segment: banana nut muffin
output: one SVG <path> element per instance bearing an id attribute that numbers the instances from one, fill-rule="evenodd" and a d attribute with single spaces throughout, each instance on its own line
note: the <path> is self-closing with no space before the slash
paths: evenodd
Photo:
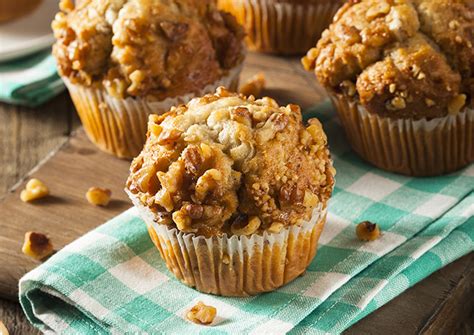
<path id="1" fill-rule="evenodd" d="M 255 229 L 245 231 L 245 235 L 277 227 L 282 228 L 309 219 L 315 206 L 319 204 L 325 205 L 332 191 L 334 171 L 329 156 L 326 137 L 318 120 L 312 119 L 307 129 L 303 126 L 301 113 L 298 106 L 279 107 L 275 101 L 269 98 L 257 100 L 232 93 L 220 88 L 216 94 L 193 100 L 186 106 L 179 106 L 160 116 L 151 115 L 148 126 L 148 139 L 141 154 L 131 163 L 131 174 L 127 183 L 127 188 L 155 213 L 159 223 L 177 227 L 181 231 L 209 237 L 225 233 L 229 235 L 242 233 L 241 229 L 256 221 Z"/>
<path id="2" fill-rule="evenodd" d="M 246 296 L 274 290 L 301 275 L 315 256 L 318 240 L 326 220 L 326 205 L 334 186 L 334 173 L 325 135 L 318 120 L 313 118 L 305 128 L 299 107 L 295 105 L 281 107 L 269 97 L 257 100 L 219 88 L 216 92 L 175 108 L 160 116 L 152 115 L 149 120 L 147 141 L 142 152 L 132 163 L 126 190 L 147 225 L 151 237 L 168 267 L 182 282 L 203 292 L 229 296 Z"/>
<path id="3" fill-rule="evenodd" d="M 101 148 L 122 157 L 135 157 L 140 150 L 145 138 L 147 116 L 152 113 L 166 112 L 173 105 L 189 101 L 192 97 L 215 91 L 218 86 L 236 87 L 245 52 L 243 44 L 244 31 L 231 15 L 217 10 L 214 0 L 83 0 L 75 4 L 70 0 L 61 0 L 60 5 L 61 11 L 57 14 L 52 26 L 57 40 L 53 47 L 53 53 L 57 61 L 59 72 L 65 80 L 88 135 Z"/>
<path id="4" fill-rule="evenodd" d="M 398 120 L 429 120 L 442 118 L 452 115 L 462 117 L 466 109 L 472 109 L 474 86 L 474 0 L 354 0 L 346 3 L 335 16 L 333 24 L 323 34 L 316 47 L 308 51 L 303 63 L 306 69 L 315 71 L 317 78 L 333 98 L 346 128 L 353 126 L 353 122 L 344 117 L 343 105 L 352 102 L 360 106 L 371 115 Z M 454 163 L 458 168 L 474 158 L 474 152 L 472 148 L 458 156 L 464 156 L 461 162 Z M 358 142 L 354 137 L 358 131 L 348 131 L 351 141 Z M 461 151 L 464 149 L 452 147 L 448 150 Z M 462 146 L 464 140 L 460 139 L 456 145 Z M 457 130 L 462 133 L 467 132 L 467 128 Z M 463 127 L 470 123 L 463 120 Z M 355 148 L 360 153 L 365 149 Z M 443 170 L 450 170 L 446 165 Z M 447 157 L 439 160 L 446 161 Z M 451 136 L 444 132 L 444 136 Z"/>
<path id="5" fill-rule="evenodd" d="M 117 97 L 136 96 L 151 96 L 158 99 L 199 91 L 203 87 L 217 80 L 227 71 L 242 61 L 242 45 L 243 31 L 231 15 L 216 10 L 211 0 L 176 0 L 172 1 L 160 0 L 105 0 L 101 1 L 83 0 L 74 8 L 70 1 L 62 0 L 62 11 L 58 13 L 52 25 L 57 39 L 53 49 L 61 75 L 68 77 L 72 82 L 87 86 L 97 85 L 105 87 L 110 94 Z"/>

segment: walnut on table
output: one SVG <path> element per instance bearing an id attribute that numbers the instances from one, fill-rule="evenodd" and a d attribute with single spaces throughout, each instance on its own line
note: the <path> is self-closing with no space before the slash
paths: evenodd
<path id="1" fill-rule="evenodd" d="M 215 307 L 206 305 L 200 301 L 188 311 L 186 315 L 187 319 L 195 323 L 204 325 L 208 325 L 212 323 L 216 315 L 217 311 Z"/>
<path id="2" fill-rule="evenodd" d="M 95 187 L 90 187 L 86 194 L 86 198 L 89 203 L 94 205 L 97 206 L 106 206 L 109 204 L 111 196 L 111 191 L 110 189 Z"/>
<path id="3" fill-rule="evenodd" d="M 26 255 L 38 260 L 42 260 L 51 255 L 54 251 L 53 245 L 50 240 L 45 234 L 34 232 L 25 233 L 24 243 L 22 248 L 22 252 Z"/>
<path id="4" fill-rule="evenodd" d="M 47 186 L 41 181 L 38 179 L 34 178 L 30 180 L 29 180 L 24 190 L 21 191 L 20 196 L 21 200 L 25 202 L 31 202 L 35 200 L 43 198 L 49 195 L 49 190 Z"/>

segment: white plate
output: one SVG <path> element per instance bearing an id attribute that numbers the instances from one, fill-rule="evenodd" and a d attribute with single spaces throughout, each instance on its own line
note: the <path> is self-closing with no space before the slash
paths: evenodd
<path id="1" fill-rule="evenodd" d="M 54 42 L 54 37 L 51 28 L 51 22 L 58 11 L 58 0 L 43 0 L 41 4 L 32 13 L 15 20 L 0 24 L 0 61 L 5 61 L 27 55 L 48 47 Z"/>

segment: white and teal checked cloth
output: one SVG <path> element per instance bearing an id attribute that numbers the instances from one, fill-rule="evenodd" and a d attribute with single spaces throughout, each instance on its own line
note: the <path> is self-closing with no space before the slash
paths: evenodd
<path id="1" fill-rule="evenodd" d="M 31 107 L 37 106 L 47 101 L 62 92 L 65 87 L 57 72 L 55 62 L 50 50 L 47 50 L 27 57 L 8 62 L 0 63 L 0 101 Z"/>
<path id="2" fill-rule="evenodd" d="M 322 121 L 328 134 L 337 172 L 337 184 L 330 204 L 327 224 L 321 238 L 317 255 L 304 276 L 273 292 L 246 298 L 227 298 L 203 294 L 182 284 L 169 272 L 149 239 L 146 228 L 134 209 L 129 210 L 64 248 L 45 263 L 23 277 L 20 282 L 20 300 L 28 319 L 45 333 L 92 334 L 112 333 L 219 334 L 304 334 L 339 333 L 422 279 L 452 261 L 474 250 L 474 165 L 455 174 L 434 178 L 412 178 L 386 173 L 364 163 L 350 150 L 340 127 L 326 106 L 317 110 L 317 115 Z M 185 314 L 198 300 L 217 307 L 217 317 L 211 326 L 200 326 L 186 320 Z M 368 219 L 379 224 L 383 233 L 377 241 L 361 242 L 355 236 L 355 224 Z"/>

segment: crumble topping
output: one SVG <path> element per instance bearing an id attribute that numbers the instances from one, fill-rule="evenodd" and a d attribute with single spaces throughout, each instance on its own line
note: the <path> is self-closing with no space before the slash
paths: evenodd
<path id="1" fill-rule="evenodd" d="M 153 211 L 158 223 L 174 226 L 184 232 L 191 232 L 208 237 L 221 234 L 248 235 L 266 230 L 277 232 L 287 226 L 309 219 L 314 208 L 320 204 L 325 206 L 333 188 L 335 172 L 330 159 L 326 136 L 319 121 L 313 118 L 307 127 L 303 126 L 300 108 L 295 105 L 280 107 L 273 99 L 265 98 L 256 100 L 219 88 L 216 93 L 193 100 L 186 105 L 179 106 L 160 116 L 152 115 L 149 120 L 147 141 L 143 150 L 133 161 L 127 187 L 142 203 Z"/>

